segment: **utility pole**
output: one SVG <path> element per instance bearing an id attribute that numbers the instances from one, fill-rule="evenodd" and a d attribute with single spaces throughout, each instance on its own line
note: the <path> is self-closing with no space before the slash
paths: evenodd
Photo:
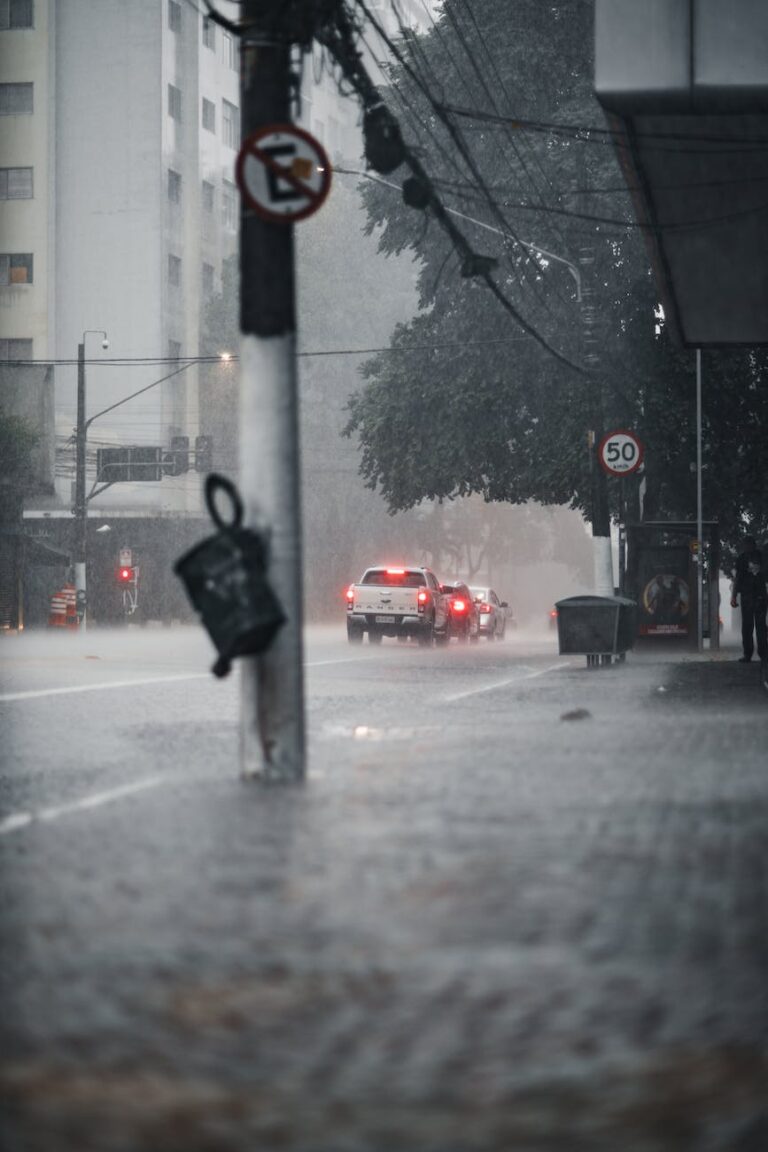
<path id="1" fill-rule="evenodd" d="M 77 368 L 77 407 L 75 436 L 76 446 L 74 518 L 75 516 L 75 585 L 77 594 L 78 612 L 80 616 L 80 628 L 85 632 L 87 625 L 87 508 L 88 502 L 86 494 L 86 449 L 88 424 L 86 412 L 85 342 L 88 334 L 102 335 L 102 348 L 106 350 L 109 345 L 106 330 L 85 330 L 82 335 L 82 341 L 78 345 Z"/>
<path id="2" fill-rule="evenodd" d="M 597 460 L 597 448 L 603 438 L 604 428 L 602 382 L 600 376 L 598 347 L 599 341 L 596 331 L 597 317 L 591 277 L 587 273 L 592 270 L 595 260 L 594 251 L 589 247 L 581 247 L 579 261 L 582 269 L 581 298 L 580 302 L 583 361 L 594 374 L 589 380 L 592 397 L 592 429 L 588 438 L 590 457 L 592 534 L 593 538 L 593 581 L 596 594 L 608 597 L 614 596 L 613 566 L 611 544 L 610 514 L 607 478 Z"/>
<path id="3" fill-rule="evenodd" d="M 241 207 L 240 266 L 241 285 L 240 477 L 246 526 L 269 532 L 269 578 L 289 619 L 267 651 L 241 660 L 241 770 L 243 775 L 285 782 L 302 780 L 305 773 L 305 740 L 302 626 L 302 575 L 293 224 L 262 219 L 242 198 Z M 241 28 L 241 104 L 243 140 L 264 126 L 289 123 L 291 111 L 291 47 L 285 0 L 245 0 Z"/>
<path id="4" fill-rule="evenodd" d="M 85 334 L 82 342 L 78 344 L 77 379 L 76 452 L 74 511 L 75 515 L 75 585 L 79 603 L 84 607 L 80 623 L 81 630 L 86 630 L 87 588 L 86 566 L 87 550 L 87 507 L 85 491 L 86 483 L 86 419 L 85 412 L 86 402 L 85 379 Z"/>

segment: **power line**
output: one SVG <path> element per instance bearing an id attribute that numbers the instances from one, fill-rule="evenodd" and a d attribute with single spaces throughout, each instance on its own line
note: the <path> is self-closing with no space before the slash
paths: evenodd
<path id="1" fill-rule="evenodd" d="M 482 121 L 497 125 L 565 136 L 582 142 L 613 146 L 628 136 L 623 130 L 607 128 L 596 125 L 585 125 L 534 120 L 447 104 L 442 106 L 444 112 L 454 116 Z M 671 151 L 684 154 L 738 154 L 742 152 L 763 152 L 768 150 L 768 137 L 758 137 L 737 139 L 727 136 L 678 132 L 632 131 L 633 139 L 677 143 L 674 148 L 657 148 L 652 150 Z M 679 142 L 722 144 L 723 149 L 707 148 L 703 149 L 679 147 Z"/>
<path id="2" fill-rule="evenodd" d="M 443 229 L 448 233 L 457 249 L 463 255 L 466 275 L 482 279 L 500 304 L 541 346 L 558 360 L 580 374 L 584 370 L 557 350 L 522 314 L 500 288 L 492 276 L 488 259 L 477 255 L 471 248 L 463 234 L 450 220 L 442 203 L 434 190 L 427 172 L 418 159 L 406 148 L 404 157 L 419 185 L 427 195 L 429 204 Z M 424 93 L 430 101 L 435 112 L 447 127 L 462 156 L 481 187 L 483 180 L 459 133 L 428 92 Z M 358 89 L 364 98 L 373 87 L 368 76 L 357 61 L 351 61 L 347 55 L 346 62 L 350 69 L 350 78 L 357 81 Z M 373 16 L 363 0 L 356 1 L 386 41 L 400 64 L 412 75 L 407 62 Z M 511 237 L 525 252 L 525 247 L 521 243 L 489 197 L 489 204 L 509 232 Z M 336 43 L 332 46 L 342 53 L 349 50 L 342 37 L 342 44 Z"/>
<path id="3" fill-rule="evenodd" d="M 496 107 L 493 95 L 460 29 L 446 8 L 443 13 L 454 25 L 456 35 L 470 62 L 492 107 Z M 458 78 L 471 98 L 472 90 L 438 24 L 427 9 L 435 34 L 447 56 Z M 433 76 L 436 76 L 418 36 L 414 36 L 404 26 L 395 1 L 393 0 L 403 40 L 411 46 L 411 53 L 414 59 L 417 47 Z M 542 194 L 531 176 L 515 142 L 510 132 L 506 133 L 519 164 L 537 194 Z M 508 166 L 513 179 L 517 179 L 518 175 L 507 153 L 501 148 L 501 155 Z M 534 275 L 533 289 L 543 307 L 548 308 L 547 298 L 539 293 Z M 514 259 L 509 260 L 522 289 L 522 280 Z M 528 260 L 523 262 L 523 272 L 528 275 Z M 428 90 L 424 92 L 431 103 L 431 97 Z M 565 303 L 556 286 L 556 291 L 562 302 Z M 441 88 L 440 80 L 435 77 Z"/>

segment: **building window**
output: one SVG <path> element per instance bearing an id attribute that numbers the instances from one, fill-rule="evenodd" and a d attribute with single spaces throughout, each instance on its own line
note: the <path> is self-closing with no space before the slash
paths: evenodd
<path id="1" fill-rule="evenodd" d="M 203 263 L 202 268 L 202 287 L 203 295 L 207 297 L 212 295 L 214 291 L 214 267 L 207 263 Z"/>
<path id="2" fill-rule="evenodd" d="M 209 17 L 203 17 L 202 28 L 202 41 L 204 46 L 215 51 L 215 24 Z"/>
<path id="3" fill-rule="evenodd" d="M 177 33 L 181 33 L 181 5 L 175 0 L 169 0 L 168 13 L 168 25 L 171 31 Z"/>
<path id="4" fill-rule="evenodd" d="M 202 208 L 205 213 L 213 213 L 214 209 L 214 185 L 208 181 L 202 180 Z"/>
<path id="5" fill-rule="evenodd" d="M 172 84 L 168 84 L 168 115 L 177 122 L 181 122 L 182 116 L 182 109 L 181 90 Z"/>
<path id="6" fill-rule="evenodd" d="M 0 361 L 32 360 L 33 356 L 33 342 L 31 338 L 29 339 L 0 339 Z"/>
<path id="7" fill-rule="evenodd" d="M 238 149 L 240 144 L 239 108 L 225 99 L 222 101 L 223 113 L 223 140 L 224 144 L 234 149 Z"/>
<path id="8" fill-rule="evenodd" d="M 235 71 L 239 71 L 239 58 L 236 43 L 234 37 L 226 31 L 222 31 L 222 56 L 225 64 Z"/>
<path id="9" fill-rule="evenodd" d="M 181 356 L 181 343 L 175 340 L 169 339 L 168 344 L 168 358 L 172 360 L 178 360 Z"/>
<path id="10" fill-rule="evenodd" d="M 0 168 L 0 200 L 24 199 L 33 197 L 33 168 Z"/>
<path id="11" fill-rule="evenodd" d="M 170 286 L 179 287 L 181 283 L 181 259 L 173 254 L 168 256 L 168 279 Z"/>
<path id="12" fill-rule="evenodd" d="M 33 283 L 33 254 L 0 254 L 0 286 L 7 286 Z"/>
<path id="13" fill-rule="evenodd" d="M 172 169 L 168 169 L 168 197 L 169 201 L 176 204 L 180 204 L 181 200 L 181 188 L 182 178 L 180 174 Z"/>
<path id="14" fill-rule="evenodd" d="M 209 100 L 203 97 L 202 100 L 202 127 L 210 132 L 215 133 L 215 104 Z"/>
<path id="15" fill-rule="evenodd" d="M 33 83 L 20 83 L 0 84 L 0 115 L 33 114 Z"/>
<path id="16" fill-rule="evenodd" d="M 33 0 L 0 0 L 0 30 L 19 29 L 33 28 Z"/>
<path id="17" fill-rule="evenodd" d="M 237 223 L 236 204 L 235 185 L 225 179 L 222 182 L 222 219 L 224 227 L 230 230 L 234 231 Z"/>

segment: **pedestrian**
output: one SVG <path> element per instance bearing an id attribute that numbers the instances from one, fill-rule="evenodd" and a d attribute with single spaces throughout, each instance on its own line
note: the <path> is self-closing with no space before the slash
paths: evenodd
<path id="1" fill-rule="evenodd" d="M 758 657 L 762 660 L 768 659 L 768 642 L 766 617 L 768 610 L 768 576 L 763 565 L 762 555 L 753 537 L 746 537 L 745 542 L 745 551 L 738 557 L 733 586 L 731 603 L 732 607 L 741 606 L 743 655 L 739 662 L 751 662 L 754 650 L 754 640 L 756 636 Z"/>

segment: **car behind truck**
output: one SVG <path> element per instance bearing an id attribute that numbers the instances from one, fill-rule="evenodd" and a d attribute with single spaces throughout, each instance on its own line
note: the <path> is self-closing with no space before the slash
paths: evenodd
<path id="1" fill-rule="evenodd" d="M 359 582 L 351 585 L 347 591 L 347 633 L 350 643 L 360 643 L 367 631 L 369 643 L 379 644 L 385 636 L 401 640 L 416 639 L 421 646 L 430 646 L 434 641 L 443 642 L 448 639 L 448 602 L 434 573 L 424 567 L 394 567 L 378 566 L 367 569 Z"/>

